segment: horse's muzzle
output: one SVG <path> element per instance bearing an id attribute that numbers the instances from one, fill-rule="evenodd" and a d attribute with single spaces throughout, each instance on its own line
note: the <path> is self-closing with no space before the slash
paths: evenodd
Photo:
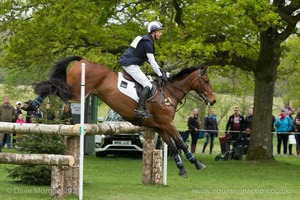
<path id="1" fill-rule="evenodd" d="M 212 100 L 214 101 L 209 102 L 210 106 L 213 106 L 216 102 L 216 100 Z"/>

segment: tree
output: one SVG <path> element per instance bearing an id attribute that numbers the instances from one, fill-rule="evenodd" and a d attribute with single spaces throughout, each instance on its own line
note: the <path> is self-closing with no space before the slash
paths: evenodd
<path id="1" fill-rule="evenodd" d="M 173 0 L 155 1 L 151 0 L 135 1 L 87 1 L 79 0 L 75 2 L 68 0 L 59 1 L 54 3 L 40 0 L 29 1 L 12 1 L 0 3 L 0 11 L 3 37 L 2 41 L 6 43 L 0 65 L 16 70 L 31 71 L 38 71 L 42 75 L 49 70 L 49 63 L 71 54 L 82 55 L 92 60 L 106 64 L 114 68 L 117 56 L 121 54 L 136 35 L 145 33 L 145 23 L 157 19 L 162 21 L 165 26 L 163 39 L 156 44 L 156 57 L 160 65 L 170 71 L 201 62 L 213 65 L 215 70 L 226 76 L 233 71 L 224 69 L 240 68 L 241 72 L 236 76 L 245 77 L 251 77 L 247 81 L 254 79 L 254 114 L 251 141 L 247 159 L 272 159 L 270 135 L 274 88 L 281 56 L 284 50 L 285 42 L 290 36 L 297 33 L 298 29 L 300 0 L 280 0 L 266 1 L 246 0 L 242 1 L 230 0 Z M 30 80 L 44 79 L 44 77 L 35 77 Z"/>
<path id="2" fill-rule="evenodd" d="M 299 11 L 300 7 L 300 1 L 296 0 L 288 1 L 281 0 L 269 1 L 255 1 L 251 0 L 241 1 L 228 0 L 220 1 L 212 1 L 208 0 L 193 4 L 187 8 L 186 17 L 185 29 L 185 33 L 182 37 L 186 44 L 178 48 L 176 52 L 181 52 L 180 56 L 189 54 L 192 58 L 197 59 L 201 58 L 209 64 L 224 65 L 233 65 L 245 71 L 253 72 L 255 82 L 254 99 L 254 114 L 251 141 L 247 157 L 248 160 L 265 159 L 273 159 L 271 152 L 271 122 L 274 87 L 277 76 L 277 69 L 279 65 L 284 43 L 288 37 L 297 32 L 296 26 L 299 21 L 300 17 Z M 199 34 L 199 38 L 194 36 Z M 199 50 L 204 48 L 204 51 Z"/>
<path id="3" fill-rule="evenodd" d="M 281 60 L 281 62 L 278 71 L 279 76 L 278 77 L 275 87 L 275 95 L 280 96 L 282 97 L 285 105 L 288 105 L 295 109 L 299 105 L 300 101 L 299 102 L 300 92 L 300 87 L 298 83 L 300 74 L 299 75 L 300 69 L 300 49 L 299 44 L 300 40 L 299 36 L 295 36 L 290 38 L 289 39 L 286 43 L 286 50 Z"/>

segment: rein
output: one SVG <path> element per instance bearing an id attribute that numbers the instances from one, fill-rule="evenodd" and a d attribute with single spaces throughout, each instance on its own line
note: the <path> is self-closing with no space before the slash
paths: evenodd
<path id="1" fill-rule="evenodd" d="M 166 86 L 168 85 L 165 86 L 168 91 L 175 97 L 177 101 L 179 101 L 180 104 L 182 104 L 182 102 L 174 93 L 174 92 L 169 89 L 170 88 Z M 171 83 L 170 83 L 173 87 L 185 94 L 188 94 L 188 92 L 184 90 L 183 90 L 177 86 Z"/>
<path id="2" fill-rule="evenodd" d="M 176 112 L 177 112 L 185 105 L 186 101 L 186 95 L 185 95 L 184 99 L 184 103 L 175 95 L 173 91 L 172 91 L 166 86 L 165 86 L 168 91 L 177 99 L 178 102 L 179 100 L 180 106 L 177 110 L 176 108 Z M 173 87 L 184 93 L 184 94 L 188 94 L 188 92 L 183 90 L 175 85 L 171 83 L 170 83 Z"/>

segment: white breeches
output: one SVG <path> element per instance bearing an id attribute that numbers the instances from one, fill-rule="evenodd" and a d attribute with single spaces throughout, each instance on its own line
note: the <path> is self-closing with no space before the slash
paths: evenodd
<path id="1" fill-rule="evenodd" d="M 152 85 L 150 81 L 144 73 L 143 73 L 138 65 L 132 65 L 128 66 L 124 66 L 122 67 L 127 73 L 131 75 L 133 79 L 142 85 L 144 89 L 147 85 L 150 89 L 150 90 L 152 89 Z"/>

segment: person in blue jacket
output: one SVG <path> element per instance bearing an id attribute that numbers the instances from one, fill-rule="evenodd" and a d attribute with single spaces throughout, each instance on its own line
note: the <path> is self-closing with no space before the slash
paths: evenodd
<path id="1" fill-rule="evenodd" d="M 137 118 L 148 118 L 152 116 L 146 111 L 145 102 L 152 88 L 152 85 L 150 81 L 140 68 L 140 66 L 144 64 L 144 62 L 148 61 L 155 72 L 163 81 L 168 81 L 166 73 L 160 68 L 156 61 L 154 57 L 154 50 L 155 52 L 154 43 L 155 40 L 159 40 L 162 34 L 163 25 L 157 21 L 153 21 L 148 24 L 147 31 L 149 33 L 141 36 L 137 36 L 123 54 L 119 58 L 118 62 L 128 74 L 130 74 L 133 79 L 144 87 L 140 95 L 139 99 L 139 103 L 137 109 L 135 110 L 135 114 Z"/>
<path id="2" fill-rule="evenodd" d="M 285 108 L 281 108 L 281 111 L 279 115 L 276 119 L 274 123 L 275 127 L 276 127 L 277 137 L 277 152 L 279 156 L 281 152 L 281 143 L 283 143 L 283 155 L 286 156 L 287 154 L 287 148 L 289 132 L 290 132 L 293 126 L 293 124 L 291 118 L 287 115 L 286 110 Z"/>

